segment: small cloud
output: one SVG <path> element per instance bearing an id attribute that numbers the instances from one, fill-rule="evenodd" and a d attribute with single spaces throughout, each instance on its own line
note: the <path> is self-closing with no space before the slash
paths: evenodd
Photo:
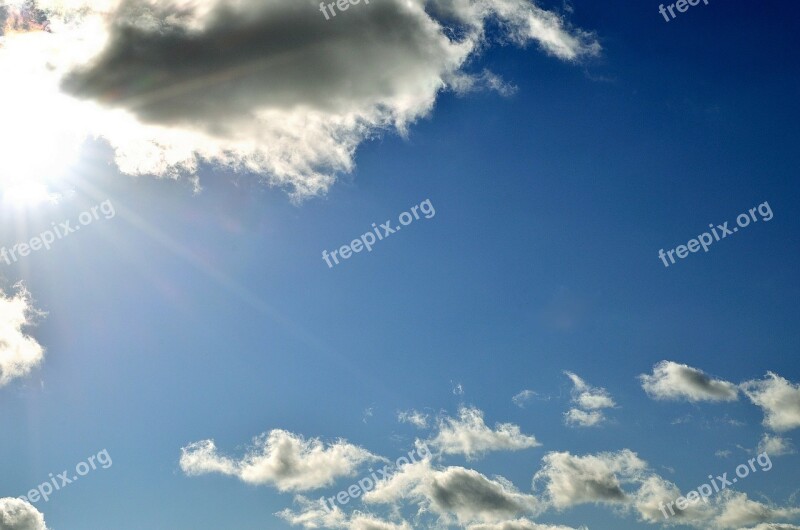
<path id="1" fill-rule="evenodd" d="M 707 401 L 734 401 L 738 399 L 738 391 L 735 384 L 719 379 L 713 379 L 698 369 L 670 361 L 662 361 L 654 366 L 652 375 L 643 374 L 638 377 L 642 383 L 642 387 L 651 398 L 658 400 L 671 400 L 675 401 L 684 400 L 692 402 Z"/>
<path id="2" fill-rule="evenodd" d="M 728 450 L 719 450 L 714 453 L 715 457 L 722 458 L 728 458 L 732 455 L 732 451 Z"/>
<path id="3" fill-rule="evenodd" d="M 526 389 L 519 392 L 519 393 L 512 397 L 512 401 L 517 407 L 524 408 L 526 403 L 534 399 L 538 400 L 545 401 L 549 400 L 549 397 L 541 396 L 536 392 L 531 390 Z"/>
<path id="4" fill-rule="evenodd" d="M 13 380 L 27 375 L 43 361 L 45 349 L 32 337 L 25 334 L 24 329 L 34 324 L 35 318 L 44 315 L 33 307 L 30 294 L 21 283 L 15 285 L 16 293 L 11 296 L 7 296 L 0 290 L 0 389 Z"/>
<path id="5" fill-rule="evenodd" d="M 454 384 L 451 380 L 452 389 L 452 393 L 455 395 L 460 396 L 464 394 L 464 390 L 462 384 L 460 383 Z"/>
<path id="6" fill-rule="evenodd" d="M 800 385 L 794 384 L 774 373 L 768 372 L 765 379 L 744 382 L 740 386 L 745 395 L 756 405 L 762 408 L 765 414 L 763 424 L 774 431 L 781 432 L 790 430 L 800 427 Z"/>
<path id="7" fill-rule="evenodd" d="M 544 483 L 544 491 L 551 504 L 559 510 L 569 507 L 587 503 L 605 503 L 621 505 L 629 500 L 628 495 L 622 487 L 623 483 L 636 481 L 647 468 L 647 464 L 631 451 L 626 449 L 615 453 L 601 453 L 593 455 L 579 456 L 573 455 L 568 452 L 550 452 L 543 459 L 543 468 L 534 475 L 534 487 Z"/>
<path id="8" fill-rule="evenodd" d="M 587 427 L 591 427 L 600 425 L 605 420 L 605 416 L 599 411 L 591 411 L 587 412 L 574 408 L 563 414 L 565 415 L 565 423 L 570 426 Z"/>
<path id="9" fill-rule="evenodd" d="M 489 478 L 475 470 L 455 466 L 438 469 L 432 466 L 429 459 L 402 467 L 391 479 L 380 481 L 373 490 L 363 495 L 364 502 L 368 504 L 389 504 L 396 505 L 403 502 L 419 506 L 418 517 L 425 513 L 435 516 L 440 523 L 447 520 L 447 524 L 415 524 L 415 528 L 449 528 L 457 522 L 461 529 L 473 523 L 487 524 L 506 520 L 524 514 L 539 514 L 545 506 L 536 496 L 521 492 L 509 481 L 502 477 Z M 349 530 L 384 530 L 384 526 L 354 527 Z M 500 530 L 517 530 L 512 526 L 500 526 Z M 536 530 L 554 530 L 547 527 L 543 529 L 532 527 Z"/>
<path id="10" fill-rule="evenodd" d="M 574 407 L 564 414 L 565 418 L 565 423 L 572 426 L 587 427 L 597 426 L 604 422 L 605 417 L 601 409 L 608 408 L 614 408 L 616 404 L 610 394 L 606 389 L 589 385 L 581 378 L 577 375 L 571 372 L 565 371 L 564 373 L 569 377 L 573 384 L 572 394 L 572 402 L 578 407 Z"/>
<path id="11" fill-rule="evenodd" d="M 565 373 L 570 379 L 574 386 L 572 394 L 574 403 L 584 409 L 591 410 L 597 410 L 605 408 L 613 408 L 616 404 L 606 389 L 589 385 L 581 378 L 573 373 L 566 371 Z"/>
<path id="12" fill-rule="evenodd" d="M 373 407 L 369 407 L 364 410 L 362 418 L 363 423 L 367 423 L 368 418 L 370 418 L 373 416 L 373 412 L 374 408 Z"/>
<path id="13" fill-rule="evenodd" d="M 735 427 L 742 427 L 746 425 L 744 422 L 731 418 L 727 415 L 720 418 L 715 418 L 716 421 L 720 423 Z"/>
<path id="14" fill-rule="evenodd" d="M 408 423 L 413 425 L 418 428 L 423 429 L 428 427 L 428 415 L 412 409 L 413 410 L 398 412 L 398 421 L 402 423 Z"/>
<path id="15" fill-rule="evenodd" d="M 445 454 L 463 454 L 470 460 L 487 452 L 500 451 L 516 451 L 534 447 L 541 445 L 535 437 L 522 434 L 519 426 L 509 423 L 497 424 L 493 430 L 484 423 L 483 412 L 476 408 L 461 407 L 458 418 L 444 417 L 439 420 L 439 434 L 428 442 Z"/>
<path id="16" fill-rule="evenodd" d="M 326 445 L 321 440 L 314 438 L 307 440 L 301 436 L 284 430 L 276 429 L 255 438 L 245 457 L 236 459 L 220 455 L 213 440 L 204 440 L 192 443 L 181 449 L 180 467 L 189 477 L 211 473 L 218 473 L 237 477 L 247 484 L 273 486 L 282 492 L 291 491 L 306 491 L 328 486 L 340 477 L 354 475 L 357 466 L 365 462 L 383 460 L 369 451 L 341 440 Z"/>
<path id="17" fill-rule="evenodd" d="M 693 418 L 691 414 L 686 414 L 686 415 L 673 419 L 671 422 L 672 425 L 687 424 L 691 422 Z"/>
<path id="18" fill-rule="evenodd" d="M 796 453 L 790 439 L 776 435 L 772 435 L 765 433 L 759 443 L 758 448 L 759 453 L 765 452 L 771 456 L 779 456 L 792 454 Z"/>

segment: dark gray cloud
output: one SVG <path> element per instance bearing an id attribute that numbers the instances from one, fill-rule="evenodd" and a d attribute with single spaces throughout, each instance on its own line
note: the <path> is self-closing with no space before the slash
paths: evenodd
<path id="1" fill-rule="evenodd" d="M 240 2 L 238 9 L 222 3 L 203 16 L 202 28 L 193 27 L 197 12 L 171 4 L 150 5 L 137 0 L 125 1 L 114 14 L 108 46 L 91 63 L 68 74 L 63 83 L 66 92 L 130 110 L 146 122 L 199 125 L 212 129 L 250 116 L 254 109 L 292 109 L 300 106 L 337 114 L 346 113 L 362 103 L 389 104 L 393 98 L 406 94 L 414 82 L 414 70 L 428 70 L 429 75 L 448 68 L 450 42 L 440 33 L 429 29 L 430 20 L 420 11 L 406 8 L 400 2 L 386 1 L 357 5 L 327 21 L 314 1 L 272 2 Z M 400 77 L 399 71 L 413 75 Z"/>
<path id="2" fill-rule="evenodd" d="M 498 484 L 491 481 L 474 471 L 461 468 L 453 468 L 433 479 L 429 491 L 430 497 L 434 504 L 440 511 L 457 512 L 467 507 L 479 512 L 493 515 L 510 516 L 526 510 L 525 506 L 511 496 Z"/>
<path id="3" fill-rule="evenodd" d="M 50 48 L 61 53 L 44 57 L 40 50 L 14 51 L 52 66 L 59 97 L 69 95 L 59 106 L 83 117 L 71 130 L 106 139 L 114 150 L 116 163 L 122 173 L 166 176 L 195 175 L 200 163 L 256 173 L 270 184 L 288 187 L 297 199 L 326 192 L 338 174 L 353 171 L 355 151 L 364 140 L 390 130 L 405 134 L 411 123 L 430 113 L 441 90 L 463 93 L 487 88 L 508 95 L 514 90 L 497 75 L 474 65 L 474 59 L 489 46 L 485 29 L 491 24 L 498 39 L 522 46 L 534 42 L 546 53 L 566 62 L 599 54 L 600 47 L 592 35 L 571 27 L 559 16 L 527 0 L 383 0 L 354 4 L 327 19 L 316 0 L 45 0 L 58 6 Z M 11 57 L 10 65 L 23 64 Z"/>

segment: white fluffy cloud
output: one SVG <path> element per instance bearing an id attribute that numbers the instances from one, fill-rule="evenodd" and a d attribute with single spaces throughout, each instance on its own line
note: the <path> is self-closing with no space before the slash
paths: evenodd
<path id="1" fill-rule="evenodd" d="M 556 13 L 541 8 L 529 0 L 385 0 L 356 6 L 327 21 L 316 0 L 283 2 L 206 0 L 39 0 L 49 20 L 49 30 L 6 34 L 0 53 L 0 69 L 8 81 L 0 85 L 0 100 L 32 103 L 4 113 L 2 145 L 14 147 L 3 161 L 6 169 L 25 169 L 36 175 L 69 164 L 84 137 L 103 137 L 113 147 L 118 168 L 124 173 L 169 176 L 195 173 L 201 163 L 256 172 L 270 183 L 288 188 L 297 198 L 326 192 L 337 174 L 353 170 L 355 149 L 364 141 L 390 129 L 404 133 L 411 123 L 430 112 L 441 90 L 465 91 L 481 87 L 507 88 L 492 72 L 469 72 L 470 60 L 488 47 L 486 27 L 501 28 L 500 39 L 520 45 L 535 43 L 546 53 L 565 62 L 599 54 L 600 46 L 592 35 L 572 27 Z M 25 158 L 31 153 L 48 152 L 47 168 Z M 11 180 L 20 172 L 8 170 L 4 176 Z"/>
<path id="2" fill-rule="evenodd" d="M 712 378 L 700 370 L 686 365 L 664 360 L 654 366 L 652 375 L 644 374 L 638 376 L 642 383 L 642 387 L 651 398 L 659 400 L 687 400 L 691 402 L 708 401 L 735 401 L 738 397 L 738 391 L 736 385 L 726 381 Z"/>
<path id="3" fill-rule="evenodd" d="M 763 380 L 753 380 L 742 383 L 741 387 L 746 396 L 755 404 L 763 409 L 765 414 L 764 425 L 775 431 L 782 432 L 800 427 L 800 385 L 793 384 L 775 373 L 769 372 Z"/>
<path id="4" fill-rule="evenodd" d="M 665 513 L 670 514 L 669 521 L 675 524 L 693 524 L 701 526 L 713 517 L 715 512 L 710 504 L 699 502 L 689 504 L 685 510 L 673 510 L 674 514 L 668 511 L 666 505 L 682 496 L 680 489 L 673 483 L 656 474 L 652 473 L 644 475 L 639 488 L 630 498 L 632 507 L 637 511 L 641 520 L 649 523 L 656 524 L 665 522 Z"/>
<path id="5" fill-rule="evenodd" d="M 234 476 L 247 483 L 274 486 L 280 491 L 307 491 L 330 485 L 339 477 L 353 475 L 360 464 L 381 459 L 362 448 L 340 440 L 326 446 L 319 438 L 306 440 L 301 436 L 282 430 L 276 429 L 255 438 L 251 447 L 245 456 L 239 460 L 220 455 L 212 439 L 193 443 L 183 448 L 180 463 L 181 469 L 189 476 L 211 473 L 218 473 Z"/>
<path id="6" fill-rule="evenodd" d="M 16 293 L 8 297 L 0 291 L 0 388 L 15 379 L 25 376 L 42 362 L 44 355 L 44 349 L 34 338 L 27 335 L 22 331 L 26 327 L 32 325 L 34 317 L 41 315 L 33 308 L 29 292 L 20 284 L 16 286 Z"/>
<path id="7" fill-rule="evenodd" d="M 584 427 L 590 427 L 600 425 L 605 419 L 604 414 L 600 411 L 589 411 L 589 412 L 578 409 L 572 408 L 564 414 L 565 418 L 565 424 L 570 425 Z"/>
<path id="8" fill-rule="evenodd" d="M 626 449 L 615 453 L 603 453 L 595 455 L 577 456 L 566 453 L 551 453 L 545 456 L 543 468 L 534 476 L 534 486 L 540 481 L 544 483 L 548 499 L 554 508 L 561 509 L 585 503 L 601 503 L 614 507 L 619 515 L 634 510 L 642 521 L 654 524 L 690 525 L 701 529 L 732 530 L 758 524 L 794 518 L 800 515 L 800 508 L 777 506 L 769 502 L 753 501 L 746 494 L 727 489 L 713 494 L 707 503 L 697 501 L 689 504 L 685 510 L 675 510 L 673 515 L 665 505 L 684 495 L 676 485 L 653 472 L 646 463 L 634 453 Z M 662 510 L 668 511 L 670 518 L 666 519 Z"/>
<path id="9" fill-rule="evenodd" d="M 44 517 L 37 509 L 27 502 L 14 498 L 0 498 L 0 530 L 47 530 Z"/>
<path id="10" fill-rule="evenodd" d="M 717 512 L 711 522 L 711 526 L 720 530 L 737 529 L 763 523 L 769 523 L 775 520 L 795 518 L 800 514 L 800 509 L 796 508 L 779 507 L 774 505 L 749 499 L 746 494 L 729 490 L 722 491 L 716 503 Z"/>
<path id="11" fill-rule="evenodd" d="M 734 530 L 758 524 L 759 530 L 770 529 L 779 529 L 783 526 L 772 521 L 795 518 L 800 514 L 800 508 L 780 507 L 768 502 L 753 501 L 744 493 L 726 489 L 714 494 L 705 502 L 698 500 L 689 503 L 684 511 L 665 506 L 680 497 L 684 496 L 675 485 L 659 476 L 652 474 L 644 480 L 638 492 L 631 496 L 632 505 L 638 512 L 643 521 L 654 524 L 663 523 L 692 526 L 701 529 Z M 669 513 L 669 520 L 664 517 L 664 512 Z"/>
<path id="12" fill-rule="evenodd" d="M 570 409 L 565 415 L 565 424 L 582 427 L 588 427 L 600 425 L 606 419 L 601 409 L 608 408 L 612 408 L 616 405 L 610 394 L 606 389 L 592 386 L 588 384 L 579 376 L 571 372 L 566 371 L 565 373 L 573 383 L 572 396 L 572 402 L 578 407 Z"/>
<path id="13" fill-rule="evenodd" d="M 439 420 L 439 433 L 429 443 L 444 454 L 462 454 L 471 459 L 488 452 L 497 451 L 515 451 L 540 446 L 539 442 L 533 436 L 522 434 L 519 426 L 509 423 L 497 424 L 493 430 L 485 424 L 482 411 L 475 408 L 462 407 L 459 411 L 459 418 L 444 417 Z"/>
<path id="14" fill-rule="evenodd" d="M 363 496 L 364 502 L 375 504 L 397 504 L 403 502 L 413 502 L 419 506 L 420 513 L 434 513 L 444 522 L 462 524 L 500 522 L 519 515 L 540 513 L 543 503 L 533 495 L 521 493 L 508 481 L 501 477 L 489 478 L 474 470 L 456 466 L 437 469 L 432 466 L 430 459 L 404 466 L 397 474 L 378 483 L 374 489 Z"/>
<path id="15" fill-rule="evenodd" d="M 534 475 L 534 485 L 542 484 L 549 500 L 553 506 L 559 509 L 585 503 L 624 503 L 629 501 L 629 496 L 623 488 L 623 484 L 637 481 L 647 468 L 647 464 L 631 451 L 626 449 L 615 453 L 601 453 L 594 455 L 578 456 L 565 452 L 551 452 L 544 456 L 542 469 Z"/>

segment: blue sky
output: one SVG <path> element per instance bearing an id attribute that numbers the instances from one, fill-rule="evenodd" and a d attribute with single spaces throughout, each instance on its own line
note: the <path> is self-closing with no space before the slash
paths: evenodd
<path id="1" fill-rule="evenodd" d="M 65 59 L 52 72 L 73 83 L 26 89 L 25 64 L 49 42 L 96 30 L 90 17 L 73 27 L 61 19 L 55 1 L 40 5 L 53 24 L 48 32 L 7 21 L 0 62 L 16 73 L 0 91 L 11 116 L 0 136 L 0 180 L 3 196 L 0 244 L 9 249 L 104 203 L 114 206 L 79 230 L 10 264 L 1 261 L 3 285 L 0 396 L 0 530 L 290 528 L 511 530 L 689 528 L 788 530 L 800 528 L 796 446 L 800 415 L 798 247 L 798 51 L 793 3 L 703 2 L 666 23 L 653 3 L 507 2 L 513 14 L 556 23 L 554 40 L 503 17 L 500 0 L 425 3 L 429 18 L 475 46 L 453 69 L 424 54 L 405 57 L 405 41 L 382 25 L 400 2 L 373 0 L 326 21 L 311 1 L 287 15 L 280 2 L 253 9 L 255 24 L 274 30 L 276 20 L 341 41 L 366 39 L 392 78 L 365 71 L 350 84 L 327 71 L 270 65 L 318 109 L 307 116 L 290 105 L 282 83 L 244 76 L 196 53 L 199 72 L 229 76 L 221 93 L 215 85 L 191 93 L 177 73 L 147 72 L 146 59 L 176 60 L 155 43 L 140 62 L 129 60 L 122 38 L 98 50 L 102 58 L 81 69 Z M 393 462 L 424 443 L 432 453 L 331 514 L 314 504 L 369 476 L 380 456 Z M 663 518 L 658 507 L 767 451 L 771 463 L 675 517 Z M 331 269 L 321 257 L 428 199 L 435 211 Z M 772 213 L 666 268 L 657 253 L 671 249 L 766 202 Z M 113 461 L 31 505 L 14 499 L 105 449 Z M 84 123 L 59 109 L 60 98 L 91 105 Z M 232 44 L 274 53 L 234 26 Z M 404 12 L 396 28 L 438 33 Z M 384 99 L 379 113 L 369 102 L 387 86 L 407 99 Z M 264 107 L 281 119 L 266 125 L 248 119 Z M 146 1 L 149 16 L 166 18 L 170 5 Z M 80 150 L 68 153 L 58 135 L 75 133 Z M 341 54 L 338 67 L 356 76 L 360 65 Z M 38 145 L 33 157 L 13 143 L 18 137 Z M 125 8 L 111 1 L 112 19 L 129 21 Z M 359 117 L 364 129 L 343 127 L 341 116 Z M 109 109 L 128 111 L 124 128 Z M 386 37 L 357 25 L 376 23 Z M 192 14 L 212 25 L 214 12 Z M 276 95 L 253 96 L 253 84 Z M 250 151 L 235 142 L 263 141 Z M 41 110 L 46 125 L 29 125 Z M 21 20 L 33 15 L 12 3 Z M 431 74 L 446 88 L 431 90 Z M 142 149 L 142 137 L 161 147 Z M 466 7 L 490 9 L 485 17 Z"/>

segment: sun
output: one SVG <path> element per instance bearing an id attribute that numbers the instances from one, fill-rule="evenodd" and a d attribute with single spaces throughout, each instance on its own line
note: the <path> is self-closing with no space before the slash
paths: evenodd
<path id="1" fill-rule="evenodd" d="M 57 78 L 42 58 L 52 43 L 48 41 L 49 34 L 44 31 L 6 36 L 0 44 L 0 68 L 3 72 L 3 82 L 0 87 L 0 183 L 4 205 L 32 205 L 52 201 L 52 185 L 62 179 L 77 160 L 85 135 L 79 107 L 59 91 Z"/>
<path id="2" fill-rule="evenodd" d="M 23 207 L 31 207 L 46 203 L 53 204 L 57 203 L 60 199 L 60 195 L 51 191 L 47 186 L 41 183 L 33 182 L 16 184 L 3 190 L 2 199 L 4 206 Z"/>

